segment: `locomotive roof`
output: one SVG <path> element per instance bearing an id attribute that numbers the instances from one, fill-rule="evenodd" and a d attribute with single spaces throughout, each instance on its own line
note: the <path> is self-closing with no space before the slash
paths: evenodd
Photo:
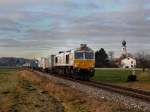
<path id="1" fill-rule="evenodd" d="M 82 45 L 78 48 L 66 51 L 59 51 L 58 55 L 59 54 L 65 54 L 63 53 L 67 54 L 72 53 L 75 51 L 94 51 L 86 45 L 84 44 L 80 44 Z"/>
<path id="2" fill-rule="evenodd" d="M 84 47 L 80 47 L 75 50 L 77 51 L 94 51 L 92 49 L 86 46 Z"/>

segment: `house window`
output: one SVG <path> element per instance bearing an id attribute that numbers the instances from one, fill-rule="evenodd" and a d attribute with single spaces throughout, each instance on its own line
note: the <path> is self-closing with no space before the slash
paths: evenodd
<path id="1" fill-rule="evenodd" d="M 125 66 L 125 68 L 129 68 L 129 66 Z"/>

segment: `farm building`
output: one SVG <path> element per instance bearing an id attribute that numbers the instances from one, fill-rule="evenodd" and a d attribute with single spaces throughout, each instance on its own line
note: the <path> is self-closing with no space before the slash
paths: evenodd
<path id="1" fill-rule="evenodd" d="M 121 67 L 124 68 L 135 68 L 136 66 L 136 60 L 134 58 L 128 57 L 121 60 Z"/>

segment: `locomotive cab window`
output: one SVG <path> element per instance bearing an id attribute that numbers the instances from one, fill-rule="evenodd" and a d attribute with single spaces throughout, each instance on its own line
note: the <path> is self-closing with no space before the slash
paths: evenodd
<path id="1" fill-rule="evenodd" d="M 66 55 L 66 64 L 69 64 L 69 55 Z"/>
<path id="2" fill-rule="evenodd" d="M 84 53 L 82 52 L 75 52 L 75 59 L 83 59 L 84 57 Z"/>
<path id="3" fill-rule="evenodd" d="M 85 59 L 94 59 L 94 53 L 92 52 L 85 52 Z"/>

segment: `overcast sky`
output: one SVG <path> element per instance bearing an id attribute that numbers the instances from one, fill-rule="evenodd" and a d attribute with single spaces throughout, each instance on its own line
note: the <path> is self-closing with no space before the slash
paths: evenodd
<path id="1" fill-rule="evenodd" d="M 150 52 L 150 0 L 0 0 L 0 56 L 14 56 L 31 58 L 36 57 L 46 56 L 50 54 L 58 52 L 60 50 L 71 49 L 77 47 L 82 43 L 86 43 L 95 50 L 102 48 L 104 48 L 108 51 L 114 51 L 116 55 L 120 54 L 121 50 L 121 41 L 126 39 L 129 52 L 133 53 L 144 50 L 146 52 Z"/>

